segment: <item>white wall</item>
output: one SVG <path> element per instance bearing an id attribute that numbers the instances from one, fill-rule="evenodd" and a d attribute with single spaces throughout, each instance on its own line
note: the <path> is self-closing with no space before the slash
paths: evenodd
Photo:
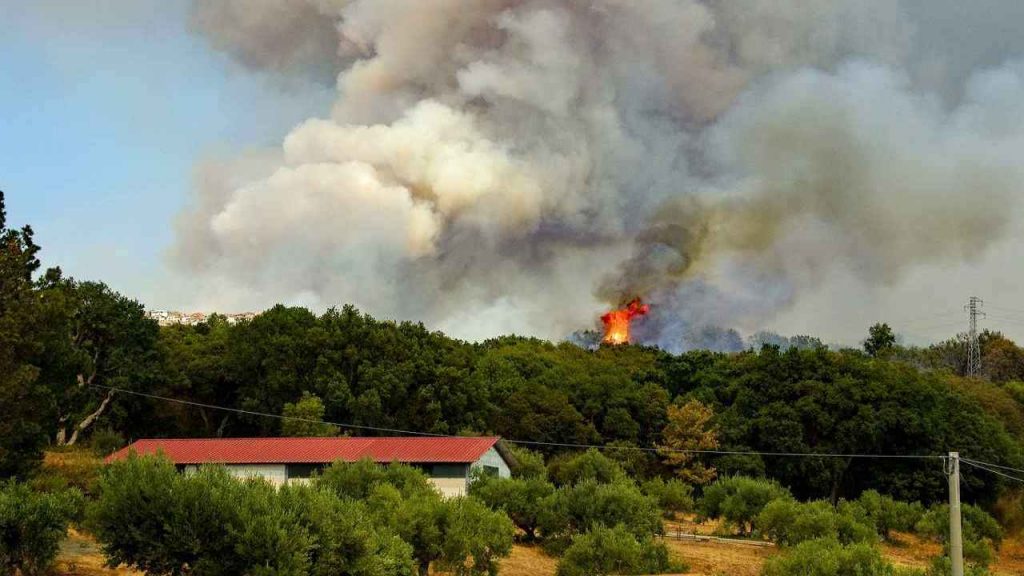
<path id="1" fill-rule="evenodd" d="M 487 452 L 483 454 L 479 460 L 471 465 L 471 471 L 486 466 L 496 467 L 498 470 L 498 476 L 502 478 L 507 478 L 511 477 L 511 471 L 506 461 L 501 456 L 495 448 L 491 447 Z"/>
<path id="2" fill-rule="evenodd" d="M 286 466 L 283 464 L 232 464 L 224 466 L 231 475 L 240 478 L 261 477 L 265 479 L 275 486 L 283 485 L 287 481 Z M 191 465 L 185 467 L 185 473 L 193 473 L 197 470 L 197 466 Z"/>

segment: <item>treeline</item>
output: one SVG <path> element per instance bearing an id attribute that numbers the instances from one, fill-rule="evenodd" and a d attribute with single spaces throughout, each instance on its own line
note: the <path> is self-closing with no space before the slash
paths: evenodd
<path id="1" fill-rule="evenodd" d="M 374 434 L 383 428 L 445 434 L 495 434 L 529 444 L 549 456 L 572 450 L 559 444 L 600 444 L 636 479 L 677 476 L 698 484 L 729 475 L 769 476 L 789 488 L 797 498 L 853 498 L 870 488 L 903 500 L 931 502 L 945 498 L 945 478 L 938 461 L 724 455 L 680 459 L 666 448 L 707 447 L 734 452 L 936 455 L 954 449 L 975 459 L 1021 468 L 1024 433 L 1024 363 L 1017 345 L 995 334 L 985 335 L 984 364 L 992 367 L 991 380 L 967 380 L 940 361 L 951 342 L 924 350 L 899 348 L 889 331 L 874 328 L 863 350 L 829 350 L 808 337 L 787 348 L 773 344 L 732 354 L 697 351 L 678 355 L 636 346 L 586 348 L 519 337 L 503 337 L 480 343 L 464 343 L 414 323 L 377 320 L 349 306 L 317 314 L 303 308 L 275 306 L 250 321 L 232 324 L 219 315 L 200 325 L 158 328 L 140 304 L 98 283 L 77 281 L 40 268 L 31 229 L 9 229 L 0 216 L 0 399 L 7 414 L 0 421 L 0 475 L 25 477 L 38 462 L 45 447 L 91 440 L 109 446 L 142 437 L 229 436 L 333 433 Z M 354 427 L 282 426 L 281 420 L 127 394 L 116 389 L 259 413 L 298 415 Z M 964 498 L 988 504 L 1000 494 L 1001 479 L 965 469 Z"/>

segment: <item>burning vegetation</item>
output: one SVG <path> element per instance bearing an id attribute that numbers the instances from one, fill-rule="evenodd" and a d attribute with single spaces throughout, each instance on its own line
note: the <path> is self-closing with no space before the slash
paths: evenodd
<path id="1" fill-rule="evenodd" d="M 648 313 L 649 305 L 643 304 L 640 298 L 633 298 L 624 308 L 611 311 L 601 316 L 601 320 L 604 326 L 603 343 L 615 345 L 630 343 L 630 326 L 633 319 Z"/>

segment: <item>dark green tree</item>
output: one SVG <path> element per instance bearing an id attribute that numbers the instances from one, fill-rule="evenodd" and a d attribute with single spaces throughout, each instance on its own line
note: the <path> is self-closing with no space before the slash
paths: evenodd
<path id="1" fill-rule="evenodd" d="M 892 350 L 896 342 L 895 334 L 888 324 L 884 323 L 876 323 L 869 328 L 869 337 L 865 340 L 863 345 L 865 352 L 871 356 L 876 357 L 887 353 Z"/>
<path id="2" fill-rule="evenodd" d="M 40 265 L 37 255 L 39 248 L 34 242 L 32 229 L 28 226 L 18 229 L 7 228 L 4 195 L 0 191 L 0 404 L 3 408 L 3 416 L 0 420 L 0 477 L 23 476 L 36 467 L 41 460 L 41 450 L 46 441 L 45 418 L 50 406 L 50 398 L 47 389 L 39 383 L 38 359 L 44 348 L 40 299 L 33 277 Z"/>

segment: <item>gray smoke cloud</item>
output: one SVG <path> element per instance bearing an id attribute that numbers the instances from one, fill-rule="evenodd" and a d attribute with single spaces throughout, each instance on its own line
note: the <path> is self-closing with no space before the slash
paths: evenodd
<path id="1" fill-rule="evenodd" d="M 216 47 L 255 69 L 336 77 L 337 97 L 332 109 L 295 127 L 276 151 L 205 165 L 197 173 L 196 197 L 180 221 L 174 259 L 237 307 L 281 301 L 324 307 L 350 301 L 377 315 L 421 320 L 469 339 L 516 331 L 555 339 L 592 324 L 601 312 L 638 295 L 652 304 L 652 317 L 639 332 L 645 341 L 676 350 L 700 345 L 701 335 L 733 343 L 739 336 L 707 329 L 710 324 L 758 330 L 840 274 L 874 285 L 893 285 L 920 266 L 959 263 L 1010 235 L 1023 171 L 1014 160 L 1024 149 L 1024 73 L 1009 39 L 1002 59 L 965 44 L 934 51 L 936 14 L 929 3 L 838 0 L 639 0 L 194 0 L 192 25 Z"/>

